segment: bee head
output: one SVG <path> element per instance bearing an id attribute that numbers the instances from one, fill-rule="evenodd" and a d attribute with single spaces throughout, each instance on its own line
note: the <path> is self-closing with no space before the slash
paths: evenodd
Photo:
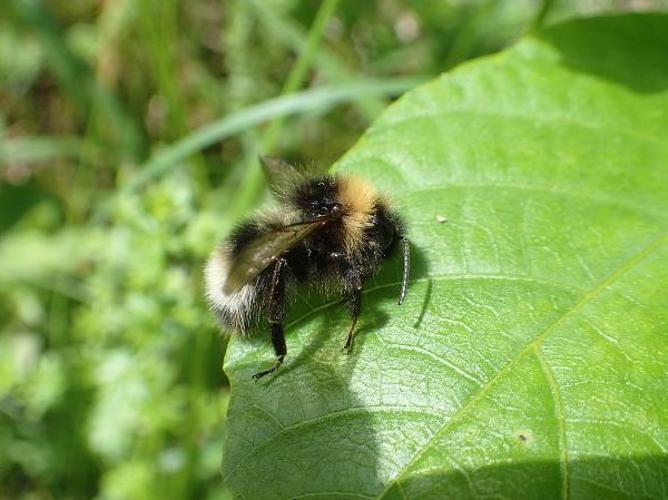
<path id="1" fill-rule="evenodd" d="M 338 189 L 337 182 L 332 177 L 326 176 L 313 179 L 298 187 L 295 193 L 295 204 L 303 211 L 305 215 L 312 217 L 320 217 L 342 212 L 344 208 L 338 199 Z"/>

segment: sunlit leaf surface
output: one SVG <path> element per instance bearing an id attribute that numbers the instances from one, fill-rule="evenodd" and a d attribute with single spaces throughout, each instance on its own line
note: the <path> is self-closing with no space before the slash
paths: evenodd
<path id="1" fill-rule="evenodd" d="M 233 386 L 223 469 L 225 483 L 241 498 L 654 498 L 668 497 L 668 16 L 634 15 L 571 22 L 525 38 L 505 53 L 467 64 L 406 95 L 380 118 L 357 145 L 333 168 L 365 175 L 398 201 L 411 229 L 414 271 L 406 304 L 396 307 L 400 272 L 398 255 L 366 289 L 356 351 L 349 357 L 340 352 L 349 320 L 340 304 L 307 299 L 293 307 L 287 327 L 288 362 L 275 378 L 254 384 L 250 375 L 273 360 L 268 338 L 232 342 L 224 366 Z"/>

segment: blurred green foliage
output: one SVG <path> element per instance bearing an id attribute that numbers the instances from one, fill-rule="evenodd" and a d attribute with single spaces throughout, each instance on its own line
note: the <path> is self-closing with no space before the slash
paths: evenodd
<path id="1" fill-rule="evenodd" d="M 174 0 L 3 0 L 0 10 L 0 498 L 227 498 L 219 473 L 228 387 L 221 365 L 225 346 L 201 297 L 201 265 L 217 239 L 259 202 L 263 186 L 256 160 L 258 153 L 272 153 L 294 160 L 329 164 L 347 149 L 397 92 L 411 84 L 405 77 L 427 78 L 473 57 L 500 49 L 535 24 L 588 13 L 668 6 L 665 1 L 422 0 L 417 2 L 336 0 L 200 0 L 180 3 Z M 289 94 L 312 87 L 316 93 L 290 99 Z M 285 96 L 278 106 L 268 99 Z"/>

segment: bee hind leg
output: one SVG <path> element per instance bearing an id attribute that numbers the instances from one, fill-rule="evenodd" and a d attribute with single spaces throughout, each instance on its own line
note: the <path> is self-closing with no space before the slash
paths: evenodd
<path id="1" fill-rule="evenodd" d="M 270 323 L 272 344 L 277 358 L 275 363 L 271 368 L 258 372 L 251 377 L 256 381 L 263 377 L 272 373 L 278 369 L 282 364 L 287 353 L 286 343 L 284 337 L 282 323 Z"/>
<path id="2" fill-rule="evenodd" d="M 256 373 L 252 377 L 256 382 L 261 378 L 274 372 L 281 366 L 287 353 L 287 349 L 283 331 L 283 321 L 285 314 L 285 268 L 286 262 L 285 258 L 279 258 L 274 265 L 271 280 L 268 297 L 268 319 L 270 327 L 271 338 L 276 358 L 275 364 L 270 368 Z"/>
<path id="3" fill-rule="evenodd" d="M 348 332 L 344 346 L 342 350 L 349 355 L 352 351 L 356 324 L 360 313 L 361 305 L 361 287 L 352 292 L 346 299 L 346 305 L 351 315 L 352 321 L 350 328 Z"/>

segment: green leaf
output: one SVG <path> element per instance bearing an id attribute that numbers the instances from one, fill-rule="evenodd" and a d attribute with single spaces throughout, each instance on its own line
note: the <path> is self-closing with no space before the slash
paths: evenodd
<path id="1" fill-rule="evenodd" d="M 334 296 L 328 304 L 308 298 L 293 308 L 287 325 L 288 361 L 275 378 L 254 384 L 250 376 L 273 361 L 268 336 L 232 342 L 224 365 L 232 385 L 223 471 L 226 483 L 239 498 L 623 498 L 668 498 L 668 42 L 668 15 L 628 15 L 570 22 L 530 36 L 502 54 L 467 64 L 405 95 L 385 113 L 334 169 L 363 174 L 396 199 L 408 223 L 413 249 L 413 274 L 406 303 L 397 307 L 401 259 L 396 255 L 366 287 L 355 352 L 349 357 L 340 352 L 350 320 Z"/>

